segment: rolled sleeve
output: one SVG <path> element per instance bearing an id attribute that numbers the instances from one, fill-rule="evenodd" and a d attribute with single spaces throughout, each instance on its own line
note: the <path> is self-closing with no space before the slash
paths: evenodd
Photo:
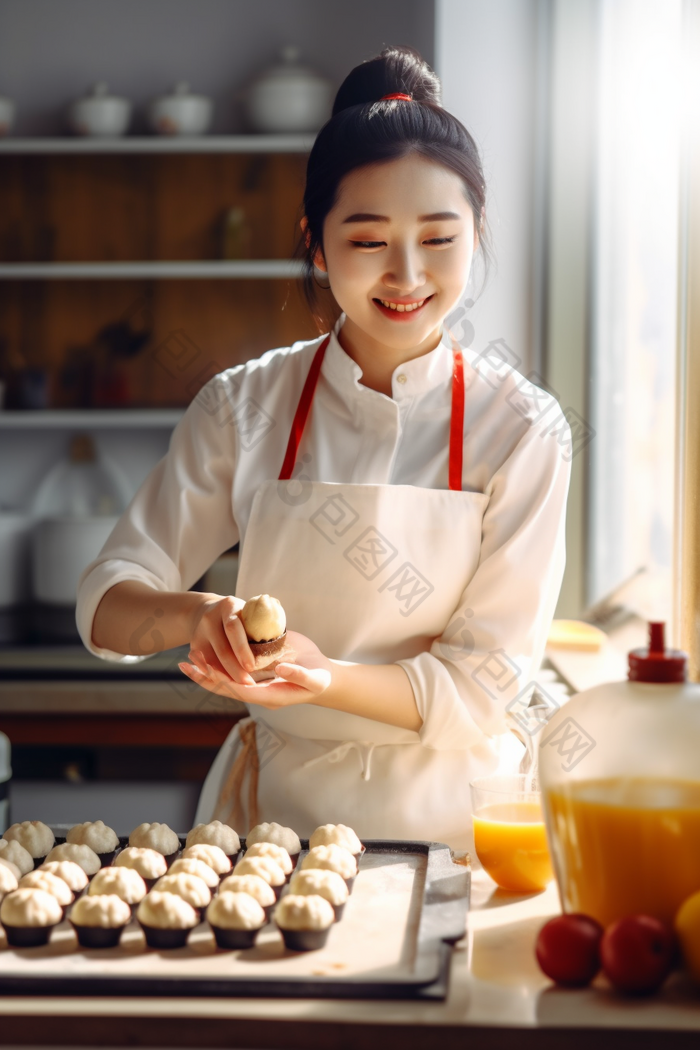
<path id="1" fill-rule="evenodd" d="M 423 724 L 419 734 L 425 747 L 441 750 L 473 747 L 484 740 L 507 732 L 507 707 L 530 696 L 544 652 L 562 581 L 565 564 L 565 516 L 571 464 L 562 435 L 569 428 L 565 420 L 554 433 L 549 429 L 528 429 L 486 488 L 490 499 L 484 518 L 479 564 L 443 634 L 433 642 L 429 651 L 399 662 L 409 676 Z"/>
<path id="2" fill-rule="evenodd" d="M 236 432 L 234 427 L 222 427 L 206 409 L 206 404 L 222 399 L 221 385 L 235 384 L 235 370 L 214 377 L 202 390 L 189 407 L 173 432 L 167 454 L 153 469 L 116 525 L 98 556 L 83 572 L 78 584 L 76 620 L 81 639 L 88 650 L 98 657 L 119 662 L 136 662 L 149 656 L 131 656 L 96 647 L 92 642 L 92 630 L 95 613 L 104 594 L 117 583 L 133 579 L 161 591 L 187 591 L 223 552 L 239 541 L 239 532 L 232 508 L 232 488 L 236 457 Z"/>

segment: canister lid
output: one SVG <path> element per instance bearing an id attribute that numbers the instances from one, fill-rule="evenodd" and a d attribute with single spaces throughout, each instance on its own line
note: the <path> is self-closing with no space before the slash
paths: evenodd
<path id="1" fill-rule="evenodd" d="M 664 632 L 665 622 L 649 622 L 649 645 L 647 650 L 643 648 L 631 650 L 628 655 L 628 677 L 629 681 L 668 683 L 685 682 L 687 677 L 686 671 L 687 655 L 684 651 L 665 648 Z"/>

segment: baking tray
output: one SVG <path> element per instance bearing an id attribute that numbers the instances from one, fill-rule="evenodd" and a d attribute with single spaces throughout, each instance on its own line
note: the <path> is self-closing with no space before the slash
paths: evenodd
<path id="1" fill-rule="evenodd" d="M 454 863 L 448 846 L 438 843 L 398 840 L 366 840 L 359 872 L 342 920 L 331 928 L 326 948 L 301 954 L 285 950 L 279 931 L 271 924 L 262 931 L 254 948 L 243 951 L 217 950 L 210 927 L 204 922 L 191 933 L 186 948 L 158 951 L 147 949 L 139 925 L 134 921 L 126 928 L 118 948 L 99 950 L 80 949 L 68 921 L 56 927 L 47 946 L 27 949 L 9 949 L 0 926 L 0 995 L 196 996 L 391 999 L 444 999 L 447 993 L 453 945 L 465 935 L 470 893 L 470 869 Z M 302 840 L 302 850 L 308 849 L 308 840 Z"/>

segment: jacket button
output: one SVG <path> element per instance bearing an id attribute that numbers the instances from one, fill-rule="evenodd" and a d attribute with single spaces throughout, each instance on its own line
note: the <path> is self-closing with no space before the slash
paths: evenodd
<path id="1" fill-rule="evenodd" d="M 402 373 L 397 376 L 397 382 L 403 384 L 405 384 L 407 380 L 407 376 L 406 375 Z"/>

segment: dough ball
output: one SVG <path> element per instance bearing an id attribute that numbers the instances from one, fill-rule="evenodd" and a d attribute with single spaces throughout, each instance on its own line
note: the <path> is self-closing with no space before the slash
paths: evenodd
<path id="1" fill-rule="evenodd" d="M 247 637 L 254 642 L 261 642 L 270 641 L 277 638 L 286 631 L 286 616 L 281 604 L 277 599 L 267 595 L 260 595 L 252 598 L 246 603 L 238 614 L 246 631 Z"/>

